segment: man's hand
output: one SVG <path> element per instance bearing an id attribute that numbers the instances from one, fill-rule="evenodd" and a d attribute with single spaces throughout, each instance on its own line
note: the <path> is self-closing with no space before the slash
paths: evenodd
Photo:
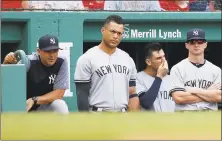
<path id="1" fill-rule="evenodd" d="M 166 60 L 164 60 L 166 59 L 162 60 L 162 62 L 160 66 L 158 68 L 157 73 L 157 77 L 164 78 L 162 77 L 166 76 L 169 71 L 168 66 L 168 64 Z"/>
<path id="2" fill-rule="evenodd" d="M 31 109 L 34 104 L 34 100 L 33 102 L 32 98 L 29 98 L 26 102 L 26 108 L 27 112 Z"/>
<path id="3" fill-rule="evenodd" d="M 16 64 L 18 62 L 13 52 L 9 52 L 11 53 L 7 54 L 3 62 L 3 64 Z"/>

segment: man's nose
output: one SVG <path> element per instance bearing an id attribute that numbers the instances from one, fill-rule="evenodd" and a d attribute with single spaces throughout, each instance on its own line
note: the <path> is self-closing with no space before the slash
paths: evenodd
<path id="1" fill-rule="evenodd" d="M 198 42 L 196 42 L 192 43 L 196 46 L 198 46 Z"/>
<path id="2" fill-rule="evenodd" d="M 114 33 L 113 36 L 115 38 L 119 37 L 118 36 L 118 33 Z"/>
<path id="3" fill-rule="evenodd" d="M 51 51 L 49 52 L 49 56 L 53 57 L 56 53 L 57 52 Z"/>

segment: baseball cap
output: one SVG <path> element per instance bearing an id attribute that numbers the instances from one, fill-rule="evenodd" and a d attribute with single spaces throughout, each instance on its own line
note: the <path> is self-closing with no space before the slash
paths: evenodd
<path id="1" fill-rule="evenodd" d="M 57 37 L 56 36 L 47 34 L 48 35 L 45 35 L 41 37 L 40 38 L 38 41 L 39 49 L 47 51 L 48 50 L 60 49 L 59 46 L 59 41 Z"/>
<path id="2" fill-rule="evenodd" d="M 194 28 L 196 29 L 192 29 L 187 32 L 187 41 L 194 40 L 199 40 L 197 39 L 202 40 L 206 40 L 205 37 L 205 33 L 202 29 Z"/>

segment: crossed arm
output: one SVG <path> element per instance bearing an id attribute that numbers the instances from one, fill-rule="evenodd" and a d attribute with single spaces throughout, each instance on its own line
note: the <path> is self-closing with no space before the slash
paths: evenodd
<path id="1" fill-rule="evenodd" d="M 172 92 L 172 96 L 176 104 L 190 104 L 199 102 L 204 101 L 203 99 L 197 96 L 192 94 L 193 93 L 182 91 L 174 91 L 176 92 Z"/>
<path id="2" fill-rule="evenodd" d="M 204 101 L 208 102 L 213 103 L 221 102 L 221 70 L 217 69 L 219 70 L 218 73 L 217 77 L 216 77 L 214 82 L 209 88 L 205 89 L 195 88 L 191 87 L 181 88 L 184 86 L 183 79 L 183 78 L 180 72 L 180 69 L 176 67 L 173 67 L 171 70 L 171 74 L 174 79 L 175 82 L 173 83 L 179 88 L 175 88 L 171 93 L 174 100 L 177 104 L 190 104 L 199 102 Z"/>
<path id="3" fill-rule="evenodd" d="M 204 100 L 205 101 L 210 102 L 214 102 L 212 103 L 217 102 L 221 102 L 221 90 L 215 89 L 208 89 L 206 90 L 200 89 L 196 90 L 187 90 L 189 91 L 194 95 L 195 95 Z"/>
<path id="4" fill-rule="evenodd" d="M 176 103 L 179 104 L 188 104 L 195 103 L 203 101 L 210 102 L 221 102 L 221 90 L 210 90 L 194 89 L 187 89 L 187 91 L 176 91 L 172 93 L 173 98 Z"/>

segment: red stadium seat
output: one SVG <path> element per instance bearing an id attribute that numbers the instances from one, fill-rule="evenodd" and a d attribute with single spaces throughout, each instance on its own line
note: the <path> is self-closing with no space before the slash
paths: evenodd
<path id="1" fill-rule="evenodd" d="M 7 11 L 5 10 L 3 9 L 13 9 L 13 10 L 17 8 L 22 8 L 22 0 L 2 0 L 1 3 L 1 7 L 3 11 Z M 16 11 L 18 11 L 17 9 Z"/>
<path id="2" fill-rule="evenodd" d="M 167 11 L 172 11 L 170 12 L 178 11 L 185 12 L 189 11 L 188 4 L 187 7 L 182 8 L 175 3 L 175 1 L 171 0 L 159 0 L 159 1 L 161 8 Z"/>
<path id="3" fill-rule="evenodd" d="M 104 1 L 106 0 L 82 0 L 84 7 L 89 10 L 103 10 L 104 8 Z"/>

